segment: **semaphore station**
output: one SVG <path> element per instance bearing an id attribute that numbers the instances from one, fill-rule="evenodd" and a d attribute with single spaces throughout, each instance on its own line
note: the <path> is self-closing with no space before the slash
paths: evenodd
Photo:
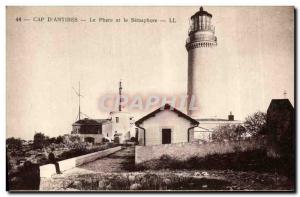
<path id="1" fill-rule="evenodd" d="M 167 144 L 183 142 L 202 141 L 208 142 L 212 140 L 214 131 L 217 127 L 232 124 L 241 125 L 241 121 L 235 120 L 232 112 L 223 115 L 228 116 L 227 119 L 216 117 L 213 114 L 217 106 L 212 100 L 218 97 L 216 88 L 214 87 L 223 82 L 218 79 L 218 76 L 209 74 L 218 66 L 215 61 L 215 47 L 217 47 L 217 38 L 215 34 L 215 28 L 212 21 L 212 15 L 201 7 L 199 11 L 192 16 L 188 36 L 185 47 L 188 53 L 187 79 L 187 95 L 165 97 L 167 96 L 152 95 L 147 98 L 143 98 L 140 96 L 129 98 L 122 94 L 122 82 L 119 83 L 119 96 L 105 95 L 101 97 L 99 103 L 101 110 L 109 113 L 108 118 L 104 119 L 85 119 L 76 121 L 73 125 L 72 135 L 78 135 L 84 141 L 98 143 L 104 140 L 115 141 L 125 143 L 133 140 L 140 145 L 157 144 Z M 149 111 L 149 109 L 156 109 L 135 122 L 133 115 L 129 114 L 131 110 L 142 110 Z M 136 19 L 130 19 L 136 22 L 151 22 L 151 19 L 144 20 Z M 114 103 L 107 107 L 106 103 Z M 123 111 L 125 105 L 128 112 Z M 142 126 L 147 123 L 147 127 Z M 211 81 L 214 81 L 213 86 Z"/>

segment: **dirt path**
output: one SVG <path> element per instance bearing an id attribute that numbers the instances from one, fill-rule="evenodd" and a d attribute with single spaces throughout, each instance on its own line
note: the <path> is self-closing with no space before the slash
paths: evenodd
<path id="1" fill-rule="evenodd" d="M 129 166 L 134 165 L 134 147 L 127 147 L 115 153 L 108 156 L 109 157 L 102 158 L 92 162 L 83 165 L 77 168 L 79 168 L 96 172 L 124 172 L 130 170 Z"/>

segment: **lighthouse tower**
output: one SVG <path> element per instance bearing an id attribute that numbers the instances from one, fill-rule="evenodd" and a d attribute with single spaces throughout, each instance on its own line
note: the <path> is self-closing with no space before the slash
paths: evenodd
<path id="1" fill-rule="evenodd" d="M 194 14 L 191 18 L 188 38 L 186 42 L 186 48 L 188 52 L 188 108 L 187 110 L 188 114 L 194 118 L 208 118 L 214 116 L 215 103 L 212 101 L 218 96 L 218 92 L 215 91 L 213 85 L 215 80 L 217 80 L 215 74 L 217 68 L 214 60 L 216 60 L 215 49 L 217 45 L 217 38 L 215 35 L 215 29 L 211 22 L 212 18 L 212 14 L 211 14 L 206 11 L 201 7 L 199 11 Z M 197 110 L 189 108 L 190 104 L 197 107 Z"/>

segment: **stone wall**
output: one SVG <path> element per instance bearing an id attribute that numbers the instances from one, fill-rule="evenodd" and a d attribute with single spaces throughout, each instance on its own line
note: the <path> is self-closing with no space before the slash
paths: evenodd
<path id="1" fill-rule="evenodd" d="M 121 146 L 117 146 L 119 147 L 116 147 L 97 152 L 68 159 L 64 160 L 58 162 L 60 167 L 60 169 L 63 173 L 65 171 L 84 164 L 93 161 L 111 154 L 117 151 L 121 150 Z M 40 167 L 40 177 L 50 177 L 56 173 L 54 164 L 49 164 L 41 166 Z"/>
<path id="2" fill-rule="evenodd" d="M 263 141 L 257 142 L 259 141 L 242 141 L 238 142 L 216 142 L 206 143 L 200 144 L 196 142 L 190 143 L 162 144 L 164 145 L 140 146 L 135 146 L 135 162 L 136 164 L 140 163 L 154 159 L 159 159 L 163 155 L 168 155 L 176 158 L 180 160 L 184 160 L 189 158 L 195 156 L 203 157 L 210 154 L 219 153 L 221 154 L 226 153 L 234 152 L 238 150 L 244 151 L 247 150 L 251 150 L 260 148 L 265 145 Z"/>

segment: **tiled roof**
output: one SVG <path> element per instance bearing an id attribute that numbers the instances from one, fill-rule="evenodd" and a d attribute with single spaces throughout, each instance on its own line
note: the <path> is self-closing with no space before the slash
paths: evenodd
<path id="1" fill-rule="evenodd" d="M 180 111 L 168 104 L 165 104 L 163 108 L 163 110 L 161 110 L 162 107 L 159 108 L 148 114 L 135 122 L 136 125 L 138 125 L 142 123 L 144 121 L 152 117 L 156 114 L 165 110 L 169 110 L 174 112 L 178 114 L 178 116 L 184 118 L 188 120 L 194 124 L 198 124 L 200 123 L 196 120 L 187 115 Z"/>
<path id="2" fill-rule="evenodd" d="M 108 119 L 93 119 L 99 123 L 103 124 L 108 123 L 111 121 Z"/>
<path id="3" fill-rule="evenodd" d="M 274 110 L 274 109 L 278 110 L 282 110 L 286 109 L 293 110 L 293 106 L 292 105 L 288 99 L 272 99 L 268 109 L 268 111 L 270 110 Z"/>
<path id="4" fill-rule="evenodd" d="M 228 119 L 214 118 L 207 118 L 203 119 L 195 119 L 198 121 L 228 121 Z"/>
<path id="5" fill-rule="evenodd" d="M 89 125 L 100 125 L 105 123 L 110 120 L 104 119 L 90 119 L 86 118 L 84 119 L 78 120 L 74 123 L 72 124 L 76 124 Z"/>

